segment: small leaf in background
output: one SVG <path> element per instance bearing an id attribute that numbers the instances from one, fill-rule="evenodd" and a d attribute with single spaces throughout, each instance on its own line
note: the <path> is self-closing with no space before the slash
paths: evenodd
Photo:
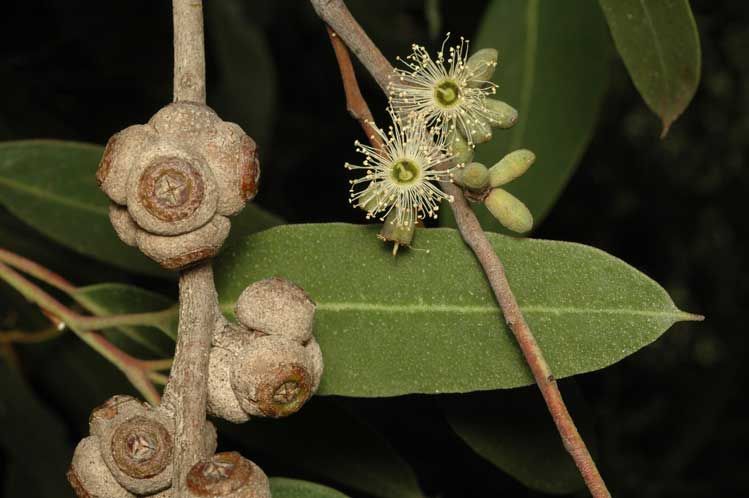
<path id="1" fill-rule="evenodd" d="M 574 463 L 564 447 L 539 391 L 535 386 L 518 389 L 482 392 L 445 398 L 441 400 L 447 420 L 452 428 L 474 451 L 529 488 L 546 493 L 559 494 L 570 494 L 583 488 L 584 484 Z M 576 384 L 570 380 L 560 385 L 566 403 L 589 449 L 596 447 L 593 435 L 593 417 Z"/>
<path id="2" fill-rule="evenodd" d="M 415 474 L 405 461 L 395 452 L 383 436 L 331 400 L 313 398 L 301 411 L 288 418 L 273 420 L 257 419 L 245 425 L 221 424 L 219 429 L 249 450 L 245 454 L 265 454 L 296 466 L 305 471 L 381 498 L 419 498 L 423 496 L 419 488 Z"/>
<path id="3" fill-rule="evenodd" d="M 524 176 L 508 185 L 507 190 L 528 205 L 537 226 L 553 205 L 580 161 L 593 134 L 598 114 L 607 85 L 609 53 L 605 22 L 594 0 L 492 0 L 486 10 L 477 35 L 472 40 L 472 52 L 489 46 L 499 51 L 499 63 L 492 79 L 498 86 L 496 98 L 505 101 L 519 111 L 519 122 L 509 130 L 494 129 L 493 140 L 476 148 L 476 161 L 490 166 L 515 149 L 528 148 L 536 154 L 537 162 Z M 476 205 L 475 210 L 484 229 L 494 231 L 505 231 L 483 205 Z M 451 210 L 445 207 L 440 216 L 442 226 L 455 226 Z"/>
<path id="4" fill-rule="evenodd" d="M 117 284 L 99 284 L 79 288 L 73 297 L 89 311 L 96 315 L 101 316 L 159 311 L 172 309 L 173 317 L 167 321 L 152 327 L 144 326 L 129 326 L 103 331 L 108 339 L 113 343 L 130 354 L 146 360 L 148 355 L 159 357 L 172 357 L 176 335 L 177 311 L 174 301 L 159 294 L 132 286 Z"/>
<path id="5" fill-rule="evenodd" d="M 275 477 L 270 479 L 272 498 L 348 498 L 348 496 L 334 489 L 318 484 L 306 481 L 279 477 Z"/>
<path id="6" fill-rule="evenodd" d="M 660 117 L 663 125 L 662 138 L 666 135 L 671 125 L 686 108 L 694 95 L 700 79 L 701 57 L 699 35 L 688 0 L 598 0 L 608 22 L 615 44 L 636 87 L 649 107 Z"/>
<path id="7" fill-rule="evenodd" d="M 375 237 L 377 227 L 340 224 L 287 225 L 255 234 L 224 250 L 216 261 L 216 282 L 223 310 L 230 313 L 239 294 L 250 283 L 272 276 L 284 277 L 303 287 L 317 303 L 315 334 L 321 345 L 326 363 L 320 393 L 365 397 L 394 396 L 409 393 L 444 393 L 517 387 L 534 383 L 520 352 L 505 324 L 481 269 L 457 232 L 451 229 L 419 229 L 416 234 L 416 247 L 425 251 L 405 251 L 396 258 Z M 574 243 L 513 238 L 491 233 L 488 238 L 502 258 L 517 299 L 555 374 L 560 378 L 607 367 L 655 340 L 677 321 L 699 318 L 678 310 L 664 289 L 651 279 L 620 260 L 594 248 Z"/>
<path id="8" fill-rule="evenodd" d="M 119 240 L 109 221 L 108 214 L 109 201 L 96 185 L 95 174 L 103 148 L 89 144 L 48 140 L 25 141 L 0 143 L 0 201 L 12 214 L 53 240 L 80 253 L 134 272 L 164 277 L 174 278 L 174 274 L 163 270 L 133 247 L 129 247 Z M 239 237 L 278 224 L 281 220 L 251 202 L 232 221 L 232 236 Z"/>
<path id="9" fill-rule="evenodd" d="M 66 481 L 65 477 L 72 455 L 64 423 L 47 409 L 37 398 L 23 379 L 5 363 L 0 359 L 0 452 L 5 462 L 1 492 L 1 496 L 31 498 L 66 497 L 73 496 L 72 490 Z"/>
<path id="10" fill-rule="evenodd" d="M 261 29 L 245 13 L 245 7 L 250 8 L 250 3 L 236 0 L 226 0 L 219 2 L 209 2 L 205 4 L 208 27 L 208 35 L 213 42 L 219 74 L 215 86 L 215 98 L 211 99 L 218 113 L 224 120 L 237 122 L 259 145 L 262 151 L 269 143 L 274 119 L 276 92 L 276 70 L 265 35 Z"/>

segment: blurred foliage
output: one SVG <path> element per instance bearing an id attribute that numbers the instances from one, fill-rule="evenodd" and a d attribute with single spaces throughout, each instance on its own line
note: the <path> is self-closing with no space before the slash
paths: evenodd
<path id="1" fill-rule="evenodd" d="M 642 102 L 622 62 L 612 60 L 611 82 L 593 140 L 568 185 L 535 236 L 580 242 L 598 247 L 627 261 L 660 282 L 681 306 L 709 317 L 702 325 L 682 324 L 645 350 L 601 372 L 576 378 L 596 417 L 600 467 L 616 497 L 666 497 L 741 496 L 749 486 L 744 467 L 749 437 L 742 403 L 747 378 L 741 366 L 749 347 L 739 316 L 749 294 L 741 276 L 746 272 L 747 226 L 742 207 L 749 181 L 744 169 L 749 141 L 749 6 L 744 2 L 696 0 L 692 3 L 703 46 L 703 81 L 691 106 L 674 125 L 665 141 L 658 140 L 661 125 Z M 169 2 L 138 0 L 123 2 L 12 0 L 0 21 L 0 139 L 54 138 L 103 144 L 114 131 L 146 120 L 171 97 L 171 25 Z M 238 17 L 252 23 L 256 39 L 263 38 L 275 69 L 275 89 L 261 88 L 244 93 L 226 78 L 256 78 L 250 69 L 232 75 L 222 64 L 239 56 L 225 52 L 226 42 L 208 33 L 209 103 L 260 138 L 263 184 L 257 203 L 291 222 L 363 221 L 362 214 L 349 208 L 344 161 L 356 159 L 351 142 L 362 134 L 345 111 L 337 68 L 322 25 L 304 2 L 242 1 Z M 53 439 L 67 442 L 67 452 L 86 433 L 89 410 L 112 394 L 133 391 L 118 371 L 70 335 L 49 343 L 2 349 L 0 417 L 5 422 L 0 448 L 0 478 L 7 491 L 19 475 L 7 442 L 21 423 L 8 406 L 19 407 L 22 400 Z M 387 440 L 416 473 L 425 496 L 468 498 L 488 495 L 539 496 L 476 455 L 451 429 L 433 397 L 408 396 L 389 399 L 350 399 L 341 402 Z M 0 240 L 81 284 L 108 281 L 128 282 L 174 296 L 174 283 L 130 274 L 61 249 L 0 209 Z M 389 58 L 407 53 L 414 40 L 438 45 L 441 35 L 434 38 L 432 3 L 419 0 L 370 2 L 355 0 L 349 6 Z M 475 34 L 487 3 L 478 0 L 437 2 L 444 32 Z M 326 482 L 354 497 L 373 496 L 298 465 L 253 449 L 248 455 L 272 474 Z M 0 286 L 1 329 L 43 327 L 38 314 L 4 286 Z M 372 82 L 362 74 L 362 89 L 380 120 L 384 101 Z M 54 486 L 59 476 L 46 473 L 37 487 Z M 229 436 L 222 444 L 241 446 L 242 434 Z M 40 490 L 24 496 L 50 496 Z"/>

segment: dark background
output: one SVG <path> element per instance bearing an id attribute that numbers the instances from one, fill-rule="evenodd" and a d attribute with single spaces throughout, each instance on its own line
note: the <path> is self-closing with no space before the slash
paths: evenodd
<path id="1" fill-rule="evenodd" d="M 607 369 L 577 378 L 595 413 L 600 466 L 615 496 L 662 497 L 747 496 L 749 431 L 743 400 L 747 386 L 743 363 L 749 343 L 743 316 L 747 294 L 747 248 L 746 209 L 748 176 L 744 170 L 749 134 L 749 2 L 700 0 L 692 2 L 703 47 L 703 79 L 694 101 L 663 141 L 659 140 L 659 122 L 640 99 L 621 62 L 612 55 L 612 80 L 592 143 L 551 214 L 538 228 L 534 237 L 575 241 L 598 247 L 625 260 L 663 285 L 681 308 L 707 316 L 706 322 L 677 325 L 651 346 Z M 0 139 L 52 138 L 103 143 L 112 133 L 134 123 L 142 123 L 171 98 L 171 23 L 169 2 L 148 0 L 104 1 L 4 1 L 0 27 Z M 361 133 L 345 112 L 337 69 L 325 32 L 307 2 L 246 2 L 243 15 L 265 35 L 276 70 L 276 105 L 270 124 L 260 125 L 253 116 L 240 113 L 227 89 L 227 75 L 214 62 L 220 59 L 214 33 L 207 31 L 209 101 L 225 118 L 237 121 L 260 142 L 264 184 L 256 202 L 292 222 L 363 221 L 360 213 L 349 208 L 344 161 L 356 159 L 352 143 Z M 415 435 L 393 423 L 385 428 L 418 473 L 429 496 L 536 496 L 473 455 L 446 431 Z M 407 53 L 412 40 L 430 40 L 422 1 L 351 2 L 352 10 L 389 57 Z M 474 0 L 443 1 L 444 30 L 473 35 L 486 3 Z M 26 376 L 54 411 L 56 395 L 43 380 L 55 374 L 53 365 L 23 363 Z M 54 268 L 74 277 L 79 285 L 107 278 L 129 278 L 111 269 L 78 272 L 76 268 Z M 431 420 L 427 401 L 416 397 L 408 401 L 427 427 L 442 427 L 438 416 Z M 383 100 L 370 80 L 362 76 L 362 87 L 375 110 Z M 67 414 L 72 446 L 86 427 Z M 250 109 L 264 97 L 255 91 L 240 95 Z M 20 358 L 52 358 L 35 351 L 23 347 Z M 244 71 L 251 76 L 254 60 L 248 59 Z M 386 410 L 390 401 L 384 399 L 376 408 Z"/>

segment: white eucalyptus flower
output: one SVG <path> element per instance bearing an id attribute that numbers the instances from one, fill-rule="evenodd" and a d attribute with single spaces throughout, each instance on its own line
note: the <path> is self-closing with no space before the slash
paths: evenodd
<path id="1" fill-rule="evenodd" d="M 348 170 L 363 170 L 366 175 L 351 181 L 350 202 L 367 211 L 367 218 L 378 216 L 383 222 L 387 216 L 389 221 L 403 227 L 413 225 L 417 220 L 437 216 L 440 202 L 444 199 L 452 201 L 452 197 L 447 195 L 431 182 L 452 180 L 452 169 L 434 169 L 439 165 L 452 159 L 446 152 L 444 138 L 435 138 L 429 130 L 423 117 L 417 116 L 405 121 L 391 108 L 387 109 L 394 123 L 386 131 L 373 126 L 384 144 L 381 150 L 355 141 L 357 151 L 366 155 L 362 165 L 345 164 Z"/>
<path id="2" fill-rule="evenodd" d="M 423 115 L 427 125 L 435 134 L 446 135 L 457 128 L 467 139 L 470 145 L 488 140 L 491 136 L 490 125 L 497 126 L 495 112 L 491 107 L 499 101 L 493 102 L 488 97 L 496 93 L 496 85 L 489 81 L 496 65 L 497 52 L 493 49 L 485 49 L 468 58 L 469 41 L 461 37 L 459 45 L 445 48 L 449 38 L 449 32 L 435 60 L 424 47 L 416 44 L 412 45 L 413 52 L 404 59 L 398 58 L 407 68 L 397 70 L 389 86 L 389 92 L 392 105 L 400 116 Z"/>

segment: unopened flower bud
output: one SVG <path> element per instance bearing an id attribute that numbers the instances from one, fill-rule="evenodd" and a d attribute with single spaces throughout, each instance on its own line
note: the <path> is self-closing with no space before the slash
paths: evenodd
<path id="1" fill-rule="evenodd" d="M 491 79 L 497 65 L 498 53 L 496 49 L 492 48 L 482 48 L 469 57 L 465 65 L 466 71 L 469 75 L 468 80 L 470 86 L 480 86 Z"/>
<path id="2" fill-rule="evenodd" d="M 470 145 L 468 143 L 461 133 L 454 130 L 448 135 L 446 144 L 455 164 L 467 164 L 473 159 L 474 153 L 474 148 Z"/>
<path id="3" fill-rule="evenodd" d="M 516 124 L 518 119 L 518 111 L 508 104 L 502 101 L 490 98 L 486 98 L 484 101 L 484 105 L 486 110 L 485 116 L 491 126 L 505 129 L 510 128 Z"/>
<path id="4" fill-rule="evenodd" d="M 484 201 L 485 205 L 495 218 L 504 226 L 510 230 L 519 233 L 524 233 L 530 231 L 533 225 L 533 220 L 532 215 L 525 204 L 508 192 L 500 188 L 495 188 L 489 194 Z"/>
<path id="5" fill-rule="evenodd" d="M 489 183 L 491 187 L 498 187 L 506 184 L 524 174 L 535 160 L 535 155 L 532 151 L 525 149 L 519 149 L 508 154 L 489 169 Z"/>
<path id="6" fill-rule="evenodd" d="M 460 124 L 460 131 L 463 135 L 470 143 L 475 145 L 487 142 L 492 138 L 492 130 L 489 122 L 482 118 L 476 117 L 469 122 Z"/>
<path id="7" fill-rule="evenodd" d="M 489 172 L 485 165 L 477 162 L 472 162 L 460 170 L 459 171 L 459 178 L 455 179 L 460 185 L 473 190 L 480 190 L 484 188 L 488 185 L 489 177 Z"/>

